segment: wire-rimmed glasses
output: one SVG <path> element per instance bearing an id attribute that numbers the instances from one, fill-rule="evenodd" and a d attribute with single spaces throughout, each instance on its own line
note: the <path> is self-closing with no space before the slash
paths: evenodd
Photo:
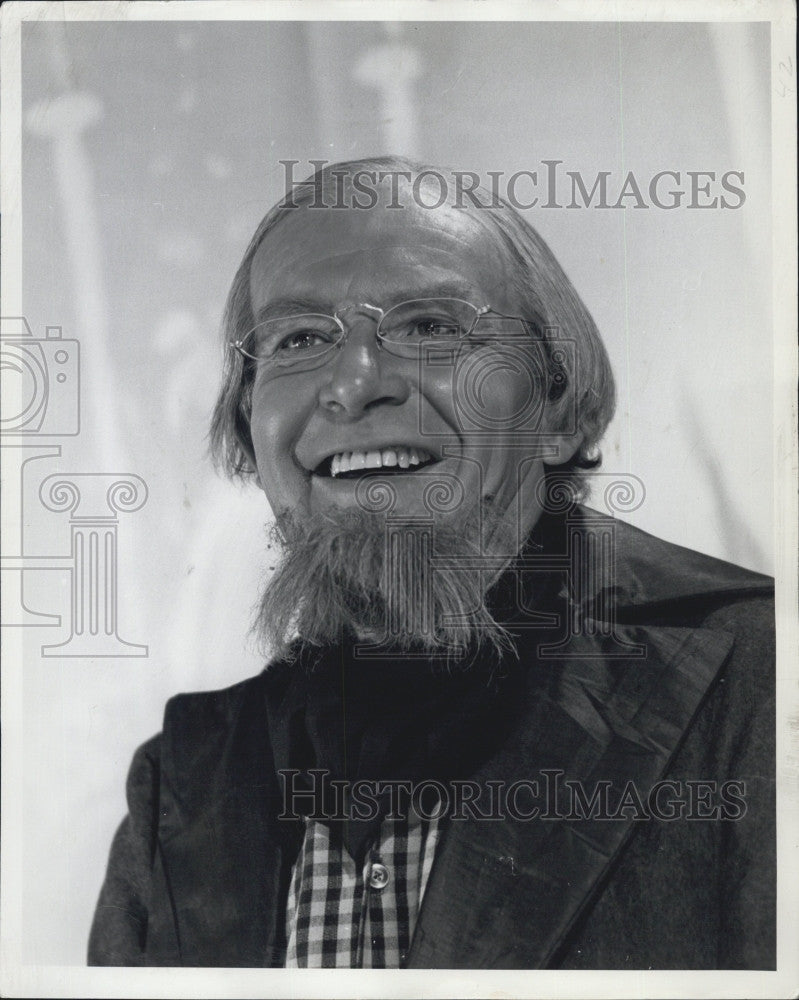
<path id="1" fill-rule="evenodd" d="M 486 305 L 479 307 L 465 300 L 454 298 L 423 298 L 402 302 L 386 310 L 362 302 L 358 306 L 379 313 L 375 334 L 379 346 L 395 356 L 406 358 L 419 358 L 426 347 L 456 345 L 470 338 L 481 318 L 489 314 L 497 318 L 515 320 L 529 326 L 529 321 L 517 316 L 507 316 Z M 301 313 L 264 320 L 231 346 L 246 358 L 275 367 L 312 367 L 325 362 L 335 349 L 342 347 L 349 333 L 339 316 L 316 313 Z"/>

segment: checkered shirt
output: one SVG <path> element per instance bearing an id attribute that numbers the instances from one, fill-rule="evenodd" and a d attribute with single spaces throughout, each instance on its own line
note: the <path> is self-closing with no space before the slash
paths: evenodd
<path id="1" fill-rule="evenodd" d="M 439 837 L 439 821 L 413 817 L 407 822 L 383 821 L 375 844 L 368 851 L 360 869 L 324 823 L 306 819 L 305 837 L 293 870 L 287 905 L 286 922 L 288 943 L 286 967 L 341 968 L 401 968 L 406 960 Z"/>

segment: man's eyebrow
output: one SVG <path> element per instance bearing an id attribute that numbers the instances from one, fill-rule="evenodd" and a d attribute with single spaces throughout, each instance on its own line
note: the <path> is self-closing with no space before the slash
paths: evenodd
<path id="1" fill-rule="evenodd" d="M 471 285 L 460 279 L 452 279 L 429 285 L 417 286 L 411 289 L 407 288 L 392 294 L 389 299 L 385 300 L 385 305 L 393 305 L 404 301 L 433 298 L 456 298 L 474 302 L 474 304 L 484 304 L 475 302 L 476 297 L 479 297 Z"/>
<path id="2" fill-rule="evenodd" d="M 277 299 L 265 304 L 255 314 L 255 323 L 259 324 L 269 319 L 306 313 L 318 313 L 330 315 L 330 306 L 317 300 L 302 298 L 292 297 Z"/>
<path id="3" fill-rule="evenodd" d="M 380 302 L 370 303 L 386 309 L 401 302 L 433 298 L 455 298 L 471 301 L 481 306 L 486 303 L 474 301 L 477 296 L 472 286 L 462 280 L 454 279 L 427 285 L 407 287 L 382 298 Z M 260 308 L 255 315 L 255 323 L 259 324 L 269 319 L 305 313 L 316 313 L 331 315 L 337 307 L 332 307 L 330 303 L 309 298 L 293 297 L 274 299 Z"/>

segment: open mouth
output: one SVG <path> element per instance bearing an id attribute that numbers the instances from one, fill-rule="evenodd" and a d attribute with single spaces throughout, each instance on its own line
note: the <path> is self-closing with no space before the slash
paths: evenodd
<path id="1" fill-rule="evenodd" d="M 364 475 L 377 473 L 388 475 L 413 473 L 438 461 L 431 454 L 423 449 L 397 445 L 377 450 L 344 452 L 337 453 L 327 457 L 313 470 L 316 475 L 342 480 L 356 479 Z"/>

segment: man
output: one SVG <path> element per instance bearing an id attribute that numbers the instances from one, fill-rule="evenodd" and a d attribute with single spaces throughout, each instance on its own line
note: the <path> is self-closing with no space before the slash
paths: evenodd
<path id="1" fill-rule="evenodd" d="M 593 321 L 543 241 L 510 206 L 440 203 L 442 173 L 389 157 L 327 167 L 266 214 L 232 284 L 226 315 L 225 376 L 212 427 L 212 448 L 227 472 L 256 479 L 275 513 L 280 562 L 263 596 L 257 625 L 273 659 L 262 674 L 225 691 L 176 697 L 167 705 L 163 733 L 137 751 L 128 780 L 129 814 L 116 836 L 89 943 L 91 963 L 147 965 L 538 968 L 774 968 L 773 613 L 768 579 L 661 541 L 580 505 L 599 461 L 597 445 L 613 412 L 614 390 L 608 359 Z"/>

